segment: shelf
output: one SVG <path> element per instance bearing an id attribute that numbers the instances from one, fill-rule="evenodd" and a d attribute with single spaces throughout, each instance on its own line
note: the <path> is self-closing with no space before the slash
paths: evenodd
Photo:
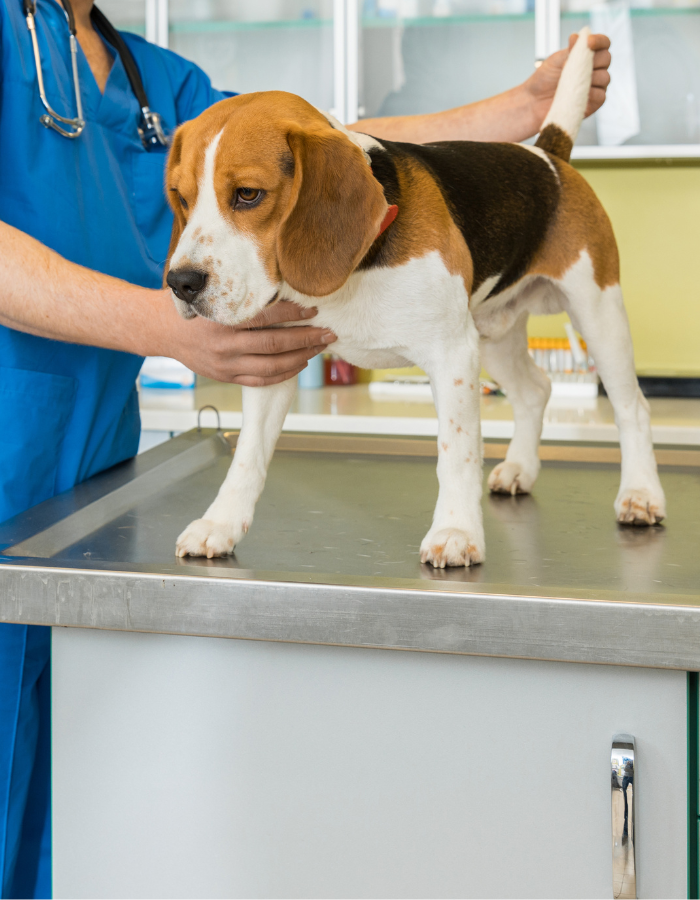
<path id="1" fill-rule="evenodd" d="M 410 18 L 382 17 L 362 18 L 361 23 L 362 27 L 367 28 L 395 27 L 400 25 L 404 27 L 435 27 L 499 21 L 534 21 L 534 12 L 498 14 L 478 13 L 466 15 L 437 17 L 433 16 Z"/>
<path id="2" fill-rule="evenodd" d="M 644 8 L 631 8 L 630 13 L 633 18 L 653 16 L 671 16 L 700 14 L 700 6 L 690 6 L 686 7 L 666 7 Z M 570 12 L 561 12 L 561 19 L 571 19 L 584 18 L 589 15 L 589 11 Z"/>
<path id="3" fill-rule="evenodd" d="M 175 21 L 170 23 L 169 33 L 182 34 L 246 31 L 258 30 L 332 27 L 333 19 L 303 19 L 243 22 L 234 20 Z M 364 17 L 361 21 L 362 28 L 413 27 L 446 27 L 455 25 L 494 21 L 534 21 L 534 12 L 497 15 L 479 14 L 439 17 L 398 18 L 392 17 Z"/>
<path id="4" fill-rule="evenodd" d="M 613 161 L 658 160 L 668 160 L 675 159 L 700 162 L 700 144 L 673 144 L 671 145 L 623 145 L 614 147 L 591 145 L 581 145 L 573 147 L 572 156 L 572 161 L 598 161 L 602 162 Z"/>
<path id="5" fill-rule="evenodd" d="M 334 24 L 332 19 L 311 18 L 307 19 L 300 18 L 291 20 L 247 21 L 228 20 L 174 21 L 169 22 L 169 33 L 174 34 L 221 33 L 244 31 L 288 29 L 330 28 Z"/>
<path id="6" fill-rule="evenodd" d="M 115 26 L 118 31 L 135 34 L 141 37 L 145 37 L 146 28 L 143 22 L 136 23 L 132 22 L 118 22 Z"/>

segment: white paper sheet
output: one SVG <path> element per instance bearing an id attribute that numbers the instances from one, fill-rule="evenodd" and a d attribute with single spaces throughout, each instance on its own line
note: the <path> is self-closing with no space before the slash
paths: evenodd
<path id="1" fill-rule="evenodd" d="M 607 34 L 611 40 L 612 63 L 610 67 L 611 81 L 603 107 L 596 114 L 598 141 L 601 146 L 617 146 L 639 133 L 640 127 L 632 27 L 629 5 L 625 0 L 613 0 L 590 8 L 590 25 L 593 32 Z"/>

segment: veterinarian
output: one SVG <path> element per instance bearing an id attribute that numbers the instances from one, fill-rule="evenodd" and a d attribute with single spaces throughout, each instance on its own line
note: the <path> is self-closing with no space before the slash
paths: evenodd
<path id="1" fill-rule="evenodd" d="M 91 13 L 92 0 L 73 0 L 76 71 L 72 67 L 69 11 L 54 0 L 5 0 L 0 9 L 0 226 L 2 278 L 0 292 L 0 522 L 137 453 L 140 423 L 135 382 L 144 355 L 174 356 L 201 375 L 228 382 L 262 386 L 292 377 L 335 337 L 317 328 L 272 329 L 230 328 L 198 318 L 187 322 L 177 315 L 169 293 L 160 289 L 172 220 L 162 192 L 166 147 L 148 110 L 159 113 L 166 134 L 223 97 L 196 66 L 131 34 L 110 40 Z M 51 891 L 49 665 L 50 629 L 0 623 L 0 892 L 3 897 L 50 897 Z M 549 58 L 524 84 L 488 101 L 429 116 L 376 120 L 361 127 L 382 137 L 416 141 L 464 138 L 519 141 L 537 132 L 551 102 L 567 51 Z M 609 42 L 601 35 L 591 38 L 597 56 L 588 113 L 602 105 L 608 81 Z M 303 312 L 282 302 L 271 309 L 265 324 L 302 319 Z M 147 117 L 134 80 L 130 58 L 147 99 Z M 37 56 L 43 79 L 43 99 L 37 74 Z M 27 13 L 36 36 L 36 56 Z"/>

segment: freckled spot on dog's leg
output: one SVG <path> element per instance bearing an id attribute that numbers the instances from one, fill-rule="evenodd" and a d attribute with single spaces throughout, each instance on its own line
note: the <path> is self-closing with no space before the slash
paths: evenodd
<path id="1" fill-rule="evenodd" d="M 193 234 L 193 238 L 196 239 L 201 235 L 201 227 L 198 227 L 194 230 Z"/>
<path id="2" fill-rule="evenodd" d="M 443 451 L 447 451 L 449 446 L 446 442 L 442 442 L 441 445 Z"/>
<path id="3" fill-rule="evenodd" d="M 448 421 L 450 421 L 450 424 L 454 424 L 454 420 L 452 418 Z"/>
<path id="4" fill-rule="evenodd" d="M 470 390 L 474 390 L 474 385 L 472 384 L 470 384 Z"/>
<path id="5" fill-rule="evenodd" d="M 460 433 L 464 430 L 462 428 L 461 426 L 457 426 L 457 432 Z"/>
<path id="6" fill-rule="evenodd" d="M 461 379 L 456 379 L 454 380 L 454 384 L 455 386 L 459 386 L 463 384 L 463 379 L 459 378 Z"/>

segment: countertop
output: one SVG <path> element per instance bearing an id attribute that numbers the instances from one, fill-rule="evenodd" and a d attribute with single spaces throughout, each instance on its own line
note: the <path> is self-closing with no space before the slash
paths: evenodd
<path id="1" fill-rule="evenodd" d="M 286 431 L 415 436 L 437 436 L 437 420 L 433 403 L 427 402 L 377 400 L 370 397 L 368 384 L 299 391 L 284 426 Z M 223 429 L 239 429 L 241 425 L 241 388 L 237 386 L 203 380 L 192 390 L 140 389 L 142 425 L 144 431 L 180 433 L 197 426 L 197 411 L 208 404 L 219 409 Z M 617 443 L 618 435 L 610 402 L 606 396 L 588 399 L 552 399 L 546 409 L 542 440 L 547 441 L 581 441 Z M 653 442 L 660 445 L 700 445 L 700 399 L 651 398 Z M 506 398 L 492 395 L 481 398 L 482 433 L 485 439 L 509 439 L 513 432 L 512 410 Z M 216 417 L 212 411 L 204 411 L 201 421 L 204 426 L 216 426 Z"/>

